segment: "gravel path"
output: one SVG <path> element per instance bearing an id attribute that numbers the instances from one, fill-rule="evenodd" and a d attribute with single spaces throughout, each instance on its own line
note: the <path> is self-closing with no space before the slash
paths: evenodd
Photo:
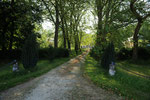
<path id="1" fill-rule="evenodd" d="M 0 97 L 1 99 L 0 100 L 121 100 L 121 97 L 119 97 L 116 95 L 110 93 L 102 89 L 97 87 L 85 78 L 82 75 L 81 67 L 84 62 L 84 58 L 86 55 L 86 53 L 83 54 L 77 57 L 54 69 L 44 75 L 41 76 L 30 81 L 12 88 L 1 93 Z"/>

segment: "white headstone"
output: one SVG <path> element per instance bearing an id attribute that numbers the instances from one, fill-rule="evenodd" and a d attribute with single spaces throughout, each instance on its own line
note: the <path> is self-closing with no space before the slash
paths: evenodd
<path id="1" fill-rule="evenodd" d="M 114 76 L 116 71 L 115 72 L 115 67 L 113 63 L 113 61 L 109 66 L 109 75 Z"/>

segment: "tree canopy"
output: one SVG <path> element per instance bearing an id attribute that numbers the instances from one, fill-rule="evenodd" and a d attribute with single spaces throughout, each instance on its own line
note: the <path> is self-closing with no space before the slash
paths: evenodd
<path id="1" fill-rule="evenodd" d="M 101 53 L 106 49 L 107 45 L 113 42 L 116 50 L 119 50 L 119 47 L 127 47 L 127 42 L 131 42 L 129 43 L 134 45 L 130 46 L 133 50 L 133 59 L 137 59 L 138 47 L 139 35 L 142 35 L 148 45 L 149 41 L 149 31 L 150 1 L 146 0 L 140 1 L 142 0 L 94 0 L 90 1 L 86 0 L 28 0 L 0 0 L 0 23 L 1 21 L 0 30 L 0 50 L 4 52 L 6 51 L 10 51 L 13 49 L 21 49 L 25 41 L 30 34 L 34 33 L 37 35 L 39 43 L 44 47 L 48 47 L 50 44 L 56 48 L 61 47 L 71 50 L 72 48 L 76 50 L 76 53 L 81 50 L 81 45 L 94 45 L 97 50 L 99 49 Z M 41 25 L 44 20 L 49 20 L 51 24 L 55 27 L 49 31 L 42 29 Z M 86 30 L 91 30 L 91 34 L 86 32 Z M 88 25 L 88 21 L 91 21 L 92 24 Z M 130 39 L 133 41 L 126 41 Z M 54 32 L 50 31 L 54 29 Z"/>

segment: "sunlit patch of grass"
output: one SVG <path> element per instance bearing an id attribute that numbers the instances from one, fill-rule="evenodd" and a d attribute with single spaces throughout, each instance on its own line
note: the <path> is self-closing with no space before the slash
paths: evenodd
<path id="1" fill-rule="evenodd" d="M 121 67 L 124 67 L 132 71 L 133 72 L 143 75 L 150 76 L 150 66 L 149 61 L 145 61 L 146 64 L 143 63 L 143 60 L 142 63 L 138 63 L 140 62 L 142 62 L 140 61 L 137 63 L 133 63 L 129 61 L 120 61 L 122 62 L 118 62 L 117 65 Z M 143 64 L 143 65 L 142 66 L 142 64 Z"/>
<path id="2" fill-rule="evenodd" d="M 126 71 L 119 67 L 116 68 L 116 75 L 112 77 L 113 76 L 109 76 L 108 71 L 105 70 L 99 66 L 98 62 L 95 61 L 92 57 L 88 56 L 86 58 L 84 70 L 85 75 L 89 77 L 93 82 L 102 88 L 106 89 L 107 90 L 112 92 L 112 91 L 119 95 L 121 95 L 128 99 L 143 100 L 149 100 L 150 98 L 150 80 L 148 79 L 143 78 L 130 74 Z M 123 64 L 118 63 L 121 65 Z"/>
<path id="3" fill-rule="evenodd" d="M 5 67 L 1 67 L 0 70 L 0 91 L 7 89 L 14 86 L 18 84 L 20 84 L 31 79 L 39 76 L 45 73 L 58 66 L 69 60 L 69 58 L 61 58 L 57 59 L 52 60 L 54 61 L 44 60 L 40 60 L 37 65 L 36 67 L 38 68 L 33 72 L 29 72 L 25 70 L 24 69 L 22 64 L 19 64 L 20 71 L 16 73 L 13 73 L 12 70 L 12 66 Z"/>

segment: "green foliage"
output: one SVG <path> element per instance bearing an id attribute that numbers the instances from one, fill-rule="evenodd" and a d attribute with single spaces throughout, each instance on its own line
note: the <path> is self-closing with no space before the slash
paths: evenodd
<path id="1" fill-rule="evenodd" d="M 94 46 L 90 51 L 90 52 L 91 58 L 92 56 L 95 60 L 99 61 L 101 57 L 102 52 L 102 48 L 98 46 Z"/>
<path id="2" fill-rule="evenodd" d="M 40 48 L 44 49 L 42 48 L 48 48 L 50 44 L 51 46 L 53 43 L 54 42 L 50 40 L 52 39 L 54 34 L 53 34 L 51 30 L 41 30 L 41 28 L 36 31 L 43 31 L 40 33 L 41 37 L 39 38 L 37 38 L 38 43 L 40 44 Z"/>
<path id="3" fill-rule="evenodd" d="M 144 43 L 143 42 L 144 45 L 142 46 L 147 46 L 145 45 L 150 44 L 150 25 L 149 21 L 148 21 L 144 23 L 140 31 L 140 36 L 143 36 L 139 39 L 142 39 Z"/>
<path id="4" fill-rule="evenodd" d="M 74 51 L 76 50 L 73 50 L 69 51 L 68 49 L 60 48 L 54 48 L 50 46 L 49 48 L 45 48 L 39 49 L 39 58 L 41 59 L 45 59 L 52 60 L 56 58 L 69 57 L 73 57 L 77 56 L 76 52 Z M 83 51 L 84 51 L 86 50 L 81 50 L 78 54 L 79 55 L 80 53 L 81 55 Z"/>
<path id="5" fill-rule="evenodd" d="M 112 44 L 111 42 L 105 50 L 102 56 L 101 62 L 101 66 L 106 69 L 109 69 L 109 65 L 113 62 L 115 62 L 115 54 L 113 42 Z"/>
<path id="6" fill-rule="evenodd" d="M 116 55 L 117 59 L 118 60 L 122 60 L 131 59 L 132 54 L 132 50 L 131 49 L 123 48 L 121 49 L 120 50 Z"/>
<path id="7" fill-rule="evenodd" d="M 69 57 L 69 50 L 68 49 L 60 48 L 55 48 L 51 46 L 49 48 L 45 48 L 40 50 L 40 56 L 39 54 L 40 58 L 46 58 L 50 60 L 52 60 L 56 58 Z"/>
<path id="8" fill-rule="evenodd" d="M 138 59 L 146 60 L 150 59 L 150 53 L 147 48 L 139 47 L 138 48 L 138 54 L 139 58 Z"/>
<path id="9" fill-rule="evenodd" d="M 55 58 L 68 57 L 69 55 L 69 50 L 68 49 L 60 48 L 56 48 L 50 47 L 48 52 L 50 53 L 48 55 L 50 60 L 51 60 Z"/>
<path id="10" fill-rule="evenodd" d="M 36 35 L 35 34 L 31 34 L 27 39 L 22 50 L 22 62 L 25 69 L 30 70 L 34 69 L 37 63 L 38 59 L 38 45 L 36 41 Z"/>
<path id="11" fill-rule="evenodd" d="M 89 45 L 93 46 L 94 45 L 95 35 L 93 34 L 88 34 L 84 33 L 82 38 L 81 45 L 82 46 Z"/>
<path id="12" fill-rule="evenodd" d="M 12 60 L 16 59 L 20 60 L 21 56 L 21 49 L 17 49 L 15 50 L 7 51 L 9 50 L 5 51 L 5 53 L 1 51 L 0 50 L 0 55 L 4 55 L 5 56 L 0 56 L 0 60 L 1 58 L 0 62 L 3 62 L 5 58 L 5 60 L 9 60 L 7 59 Z"/>
<path id="13" fill-rule="evenodd" d="M 119 49 L 121 50 L 116 54 L 117 60 L 128 60 L 132 58 L 133 49 L 125 48 L 121 48 L 123 49 Z M 138 59 L 141 60 L 146 60 L 150 59 L 150 55 L 149 48 L 142 47 L 138 47 Z"/>
<path id="14" fill-rule="evenodd" d="M 122 69 L 120 67 L 116 67 L 116 75 L 113 77 L 112 77 L 108 75 L 108 71 L 104 70 L 103 68 L 99 68 L 98 62 L 88 55 L 86 58 L 84 70 L 85 74 L 86 75 L 97 85 L 100 87 L 118 95 L 120 95 L 124 97 L 126 97 L 122 99 L 127 99 L 132 100 L 130 99 L 137 100 L 149 100 L 150 96 L 149 94 L 150 92 L 150 80 L 148 79 L 146 79 L 133 75 Z M 145 65 L 139 65 L 140 67 L 146 70 L 148 69 L 143 66 Z M 129 68 L 131 64 L 128 64 Z M 133 65 L 130 67 L 134 66 L 136 65 Z M 116 65 L 118 66 L 118 64 Z M 122 65 L 124 65 L 123 63 Z"/>
<path id="15" fill-rule="evenodd" d="M 27 0 L 1 0 L 0 3 L 0 38 L 0 49 L 1 49 L 5 50 L 9 48 L 10 49 L 18 49 L 22 48 L 23 44 L 25 40 L 28 36 L 30 34 L 31 34 L 34 29 L 35 23 L 38 23 L 42 21 L 42 9 L 40 5 L 39 1 Z"/>
<path id="16" fill-rule="evenodd" d="M 133 60 L 126 60 L 124 61 L 119 61 L 117 64 L 117 66 L 123 67 L 128 69 L 133 72 L 137 73 L 141 75 L 150 76 L 150 72 L 149 74 L 150 70 L 150 65 L 149 67 L 150 63 L 150 60 L 139 60 L 136 62 L 131 61 Z"/>

